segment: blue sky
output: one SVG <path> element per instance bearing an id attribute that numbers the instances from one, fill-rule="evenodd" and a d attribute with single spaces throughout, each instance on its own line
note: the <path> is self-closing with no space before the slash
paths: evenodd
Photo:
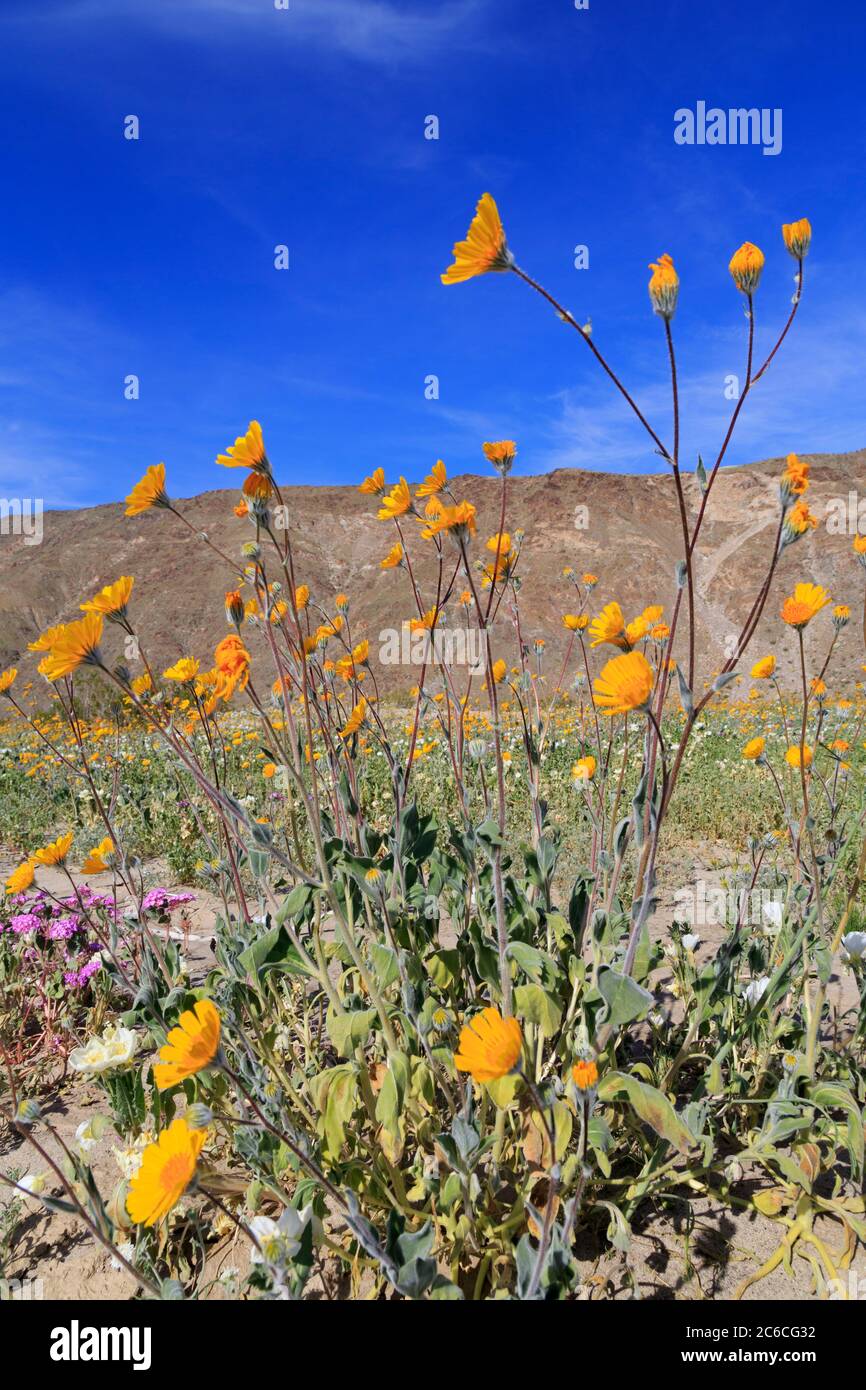
<path id="1" fill-rule="evenodd" d="M 213 460 L 251 418 L 259 418 L 280 479 L 300 483 L 355 481 L 376 466 L 417 479 L 441 456 L 453 473 L 483 469 L 482 440 L 515 437 L 521 473 L 568 467 L 657 472 L 660 464 L 582 344 L 516 277 L 496 275 L 446 289 L 438 281 L 482 191 L 495 195 L 517 260 L 580 317 L 665 436 L 670 405 L 662 327 L 648 307 L 647 264 L 665 250 L 673 254 L 683 283 L 675 328 L 686 417 L 682 458 L 711 457 L 727 412 L 725 375 L 742 372 L 746 319 L 725 267 L 734 248 L 750 238 L 768 255 L 757 303 L 758 344 L 768 346 L 789 308 L 794 265 L 781 246 L 780 224 L 808 214 L 815 232 L 797 329 L 745 411 L 730 463 L 798 451 L 842 451 L 866 445 L 863 375 L 866 352 L 862 76 L 866 17 L 851 0 L 821 7 L 799 0 L 699 5 L 692 0 L 595 0 L 579 12 L 571 0 L 294 0 L 287 11 L 263 0 L 5 0 L 0 10 L 0 87 L 6 203 L 0 236 L 0 494 L 41 497 L 56 507 L 120 498 L 149 464 L 164 458 L 176 497 L 234 482 Z M 782 108 L 783 145 L 776 157 L 755 146 L 677 146 L 673 112 L 697 104 Z M 140 140 L 123 139 L 124 116 L 139 116 Z M 140 377 L 140 400 L 124 400 L 124 377 Z M 275 245 L 289 246 L 290 270 L 274 269 Z M 575 245 L 589 246 L 589 270 L 573 268 Z M 426 116 L 439 117 L 439 140 L 424 139 Z M 424 397 L 427 375 L 439 376 L 439 400 Z"/>

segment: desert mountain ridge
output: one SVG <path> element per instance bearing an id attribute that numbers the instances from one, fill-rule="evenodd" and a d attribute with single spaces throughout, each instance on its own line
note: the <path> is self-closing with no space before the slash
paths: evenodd
<path id="1" fill-rule="evenodd" d="M 26 648 L 46 627 L 78 617 L 80 603 L 123 574 L 136 576 L 130 614 L 150 663 L 161 668 L 182 655 L 198 656 L 206 667 L 216 643 L 225 633 L 224 596 L 238 576 L 172 514 L 156 510 L 128 519 L 119 501 L 89 508 L 44 512 L 42 544 L 32 545 L 22 535 L 0 534 L 0 663 L 19 665 L 25 678 L 35 673 L 36 659 Z M 650 603 L 663 604 L 668 618 L 676 595 L 675 567 L 682 554 L 680 521 L 671 471 L 639 475 L 560 469 L 548 473 L 509 477 L 506 530 L 524 532 L 519 568 L 521 634 L 527 644 L 543 638 L 547 679 L 555 682 L 568 640 L 561 615 L 578 610 L 578 597 L 561 571 L 593 572 L 599 580 L 587 610 L 593 615 L 612 599 L 618 600 L 628 621 Z M 377 520 L 377 499 L 360 494 L 356 486 L 282 486 L 294 550 L 296 580 L 310 587 L 312 621 L 333 615 L 335 595 L 348 593 L 352 641 L 368 638 L 376 676 L 382 691 L 405 691 L 417 682 L 421 669 L 378 662 L 388 637 L 416 612 L 406 571 L 382 570 L 379 564 L 397 538 L 393 523 Z M 850 604 L 853 619 L 839 640 L 830 673 L 831 687 L 850 690 L 862 675 L 864 572 L 852 550 L 860 495 L 866 496 L 866 449 L 849 453 L 808 455 L 812 481 L 807 500 L 819 526 L 783 553 L 760 625 L 741 666 L 749 689 L 748 670 L 759 655 L 774 649 L 784 683 L 795 681 L 796 635 L 778 619 L 782 599 L 802 579 L 824 585 L 835 602 Z M 740 631 L 768 566 L 779 518 L 778 483 L 784 459 L 721 469 L 714 485 L 696 555 L 695 578 L 699 688 L 719 668 Z M 242 568 L 241 545 L 254 536 L 250 523 L 233 515 L 237 490 L 221 489 L 176 502 L 186 519 Z M 490 559 L 483 542 L 498 528 L 500 483 L 494 474 L 459 476 L 449 483 L 456 497 L 473 500 L 479 512 L 473 557 Z M 409 516 L 404 525 L 425 607 L 436 598 L 433 546 L 414 534 L 418 524 Z M 517 652 L 515 629 L 504 602 L 494 631 L 495 652 L 513 663 Z M 822 662 L 832 630 L 827 611 L 807 628 L 807 649 L 814 663 Z M 692 522 L 701 503 L 697 477 L 684 474 L 685 499 Z M 681 620 L 673 655 L 683 655 L 688 626 Z M 122 647 L 109 634 L 105 650 L 116 660 Z M 251 651 L 263 654 L 263 644 L 249 628 Z M 859 528 L 866 531 L 866 500 Z M 578 668 L 573 658 L 567 682 Z"/>

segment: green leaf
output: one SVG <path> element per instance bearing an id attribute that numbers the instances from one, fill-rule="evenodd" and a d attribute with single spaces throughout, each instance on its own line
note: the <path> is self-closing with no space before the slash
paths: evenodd
<path id="1" fill-rule="evenodd" d="M 609 967 L 602 967 L 599 973 L 597 987 L 607 1006 L 607 1012 L 604 1022 L 616 1027 L 645 1016 L 655 1002 L 653 994 L 639 985 L 629 976 L 623 975 Z"/>
<path id="2" fill-rule="evenodd" d="M 460 959 L 459 952 L 454 949 L 443 949 L 432 954 L 423 962 L 434 984 L 441 989 L 445 989 L 460 973 Z"/>
<path id="3" fill-rule="evenodd" d="M 409 1060 L 403 1052 L 392 1052 L 389 1057 L 389 1063 L 378 1095 L 375 1111 L 376 1119 L 392 1132 L 396 1132 L 409 1082 Z"/>
<path id="4" fill-rule="evenodd" d="M 326 1020 L 328 1033 L 335 1047 L 342 1057 L 351 1057 L 357 1048 L 365 1044 L 369 1036 L 376 1013 L 376 1009 L 360 1010 L 337 1015 L 333 1009 L 329 1009 Z"/>
<path id="5" fill-rule="evenodd" d="M 265 969 L 276 969 L 295 974 L 310 974 L 283 926 L 274 926 L 260 936 L 239 955 L 239 963 L 250 976 L 258 977 Z"/>
<path id="6" fill-rule="evenodd" d="M 547 1037 L 553 1036 L 559 1028 L 562 1015 L 562 1007 L 555 997 L 536 984 L 527 984 L 518 987 L 514 992 L 515 1011 L 527 1021 L 537 1024 L 542 1034 Z"/>
<path id="7" fill-rule="evenodd" d="M 602 1077 L 598 1089 L 599 1098 L 604 1101 L 614 1101 L 623 1091 L 639 1118 L 683 1155 L 688 1154 L 699 1143 L 676 1112 L 667 1097 L 654 1087 L 640 1081 L 634 1076 L 619 1072 L 609 1072 Z"/>
<path id="8" fill-rule="evenodd" d="M 358 1100 L 358 1086 L 357 1067 L 353 1064 L 345 1064 L 327 1070 L 319 1075 L 311 1087 L 317 1105 L 322 1115 L 322 1128 L 326 1154 L 331 1160 L 338 1157 L 344 1145 L 348 1128 Z"/>

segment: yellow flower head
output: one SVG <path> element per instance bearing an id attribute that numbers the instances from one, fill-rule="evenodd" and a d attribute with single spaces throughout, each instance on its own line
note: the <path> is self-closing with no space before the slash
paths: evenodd
<path id="1" fill-rule="evenodd" d="M 798 539 L 811 529 L 815 529 L 818 523 L 816 518 L 812 515 L 806 502 L 802 500 L 796 503 L 786 516 L 784 528 L 784 540 L 789 543 Z"/>
<path id="2" fill-rule="evenodd" d="M 181 658 L 163 672 L 163 676 L 167 679 L 178 682 L 189 682 L 194 680 L 199 670 L 200 663 L 197 659 L 189 658 Z"/>
<path id="3" fill-rule="evenodd" d="M 595 574 L 587 572 L 582 575 L 582 583 L 588 588 L 593 588 L 598 582 L 598 578 Z"/>
<path id="4" fill-rule="evenodd" d="M 74 833 L 70 832 L 35 852 L 33 859 L 44 866 L 56 866 L 64 863 L 73 843 Z"/>
<path id="5" fill-rule="evenodd" d="M 628 652 L 615 657 L 606 663 L 594 684 L 595 701 L 605 714 L 612 715 L 645 708 L 648 704 L 653 689 L 654 677 L 652 667 L 640 652 Z"/>
<path id="6" fill-rule="evenodd" d="M 209 999 L 197 1001 L 193 1009 L 182 1013 L 177 1026 L 168 1033 L 166 1045 L 160 1050 L 160 1062 L 153 1066 L 154 1079 L 158 1089 L 163 1091 L 198 1073 L 212 1063 L 219 1048 L 221 1025 L 220 1012 Z"/>
<path id="7" fill-rule="evenodd" d="M 395 484 L 390 493 L 385 497 L 377 514 L 378 518 L 383 520 L 394 519 L 406 513 L 410 509 L 412 504 L 410 491 L 405 478 L 401 476 L 399 482 Z"/>
<path id="8" fill-rule="evenodd" d="M 447 471 L 444 462 L 439 460 L 434 465 L 430 473 L 419 487 L 416 493 L 418 499 L 436 495 L 442 491 L 447 485 Z"/>
<path id="9" fill-rule="evenodd" d="M 63 632 L 63 625 L 58 625 L 48 629 L 43 633 L 33 642 L 28 644 L 28 650 L 32 652 L 48 652 L 54 643 Z"/>
<path id="10" fill-rule="evenodd" d="M 459 1049 L 454 1058 L 457 1070 L 470 1073 L 475 1082 L 482 1084 L 499 1079 L 513 1070 L 520 1056 L 523 1038 L 519 1022 L 513 1017 L 503 1019 L 496 1007 L 488 1007 L 474 1017 L 460 1032 Z"/>
<path id="11" fill-rule="evenodd" d="M 270 497 L 273 490 L 273 486 L 270 476 L 264 473 L 250 472 L 244 480 L 242 490 L 244 497 L 260 502 L 266 502 Z"/>
<path id="12" fill-rule="evenodd" d="M 367 702 L 363 696 L 361 696 L 352 711 L 344 726 L 340 731 L 340 738 L 347 740 L 358 732 L 366 717 Z"/>
<path id="13" fill-rule="evenodd" d="M 573 632 L 582 631 L 588 626 L 589 620 L 588 615 L 565 614 L 562 618 L 562 622 L 566 629 Z"/>
<path id="14" fill-rule="evenodd" d="M 774 674 L 776 666 L 776 657 L 772 654 L 758 660 L 753 666 L 751 670 L 751 678 L 758 680 L 769 679 Z"/>
<path id="15" fill-rule="evenodd" d="M 403 559 L 403 547 L 401 543 L 397 541 L 380 563 L 380 568 L 385 569 L 397 568 L 401 563 Z"/>
<path id="16" fill-rule="evenodd" d="M 812 231 L 808 218 L 802 218 L 791 224 L 783 224 L 782 231 L 785 245 L 789 253 L 796 259 L 801 260 L 807 255 L 810 246 Z"/>
<path id="17" fill-rule="evenodd" d="M 134 577 L 123 576 L 114 583 L 107 585 L 92 599 L 80 605 L 81 612 L 90 612 L 102 615 L 111 619 L 122 620 L 126 615 L 126 611 L 134 583 Z"/>
<path id="18" fill-rule="evenodd" d="M 296 587 L 295 592 L 295 604 L 298 612 L 302 611 L 307 605 L 310 595 L 309 587 L 305 584 L 301 584 Z"/>
<path id="19" fill-rule="evenodd" d="M 486 543 L 486 549 L 492 553 L 497 554 L 501 557 L 509 554 L 511 550 L 511 537 L 509 533 L 504 532 L 495 534 L 488 539 Z"/>
<path id="20" fill-rule="evenodd" d="M 34 861 L 30 859 L 20 864 L 10 875 L 5 882 L 6 894 L 17 894 L 25 892 L 32 884 L 34 880 Z"/>
<path id="21" fill-rule="evenodd" d="M 165 464 L 161 462 L 149 467 L 145 473 L 126 498 L 125 515 L 129 517 L 138 515 L 154 507 L 166 507 L 170 503 L 165 488 Z"/>
<path id="22" fill-rule="evenodd" d="M 101 666 L 102 660 L 99 648 L 103 626 L 102 614 L 88 613 L 84 618 L 52 630 L 52 639 L 48 654 L 39 665 L 40 671 L 50 682 L 71 674 L 83 664 Z"/>
<path id="23" fill-rule="evenodd" d="M 512 440 L 501 440 L 503 441 L 486 442 L 482 445 L 483 451 L 487 459 L 502 476 L 506 476 L 511 470 L 517 451 L 516 443 Z"/>
<path id="24" fill-rule="evenodd" d="M 666 253 L 660 256 L 658 263 L 650 263 L 649 267 L 653 273 L 648 286 L 649 294 L 654 312 L 669 320 L 673 315 L 676 309 L 680 282 L 670 255 Z"/>
<path id="25" fill-rule="evenodd" d="M 90 851 L 83 865 L 82 871 L 86 874 L 94 874 L 106 871 L 110 867 L 106 860 L 114 851 L 114 841 L 109 835 L 103 839 L 100 844 Z"/>
<path id="26" fill-rule="evenodd" d="M 227 467 L 244 467 L 259 475 L 269 479 L 271 475 L 270 464 L 265 450 L 261 425 L 256 421 L 251 421 L 246 435 L 237 437 L 233 446 L 229 446 L 226 453 L 217 455 L 216 464 Z"/>
<path id="27" fill-rule="evenodd" d="M 237 627 L 243 622 L 244 614 L 244 603 L 239 590 L 233 590 L 225 593 L 225 613 L 227 622 Z"/>
<path id="28" fill-rule="evenodd" d="M 813 750 L 808 745 L 804 745 L 802 748 L 798 745 L 792 745 L 787 750 L 785 755 L 787 763 L 793 768 L 810 767 L 813 760 Z"/>
<path id="29" fill-rule="evenodd" d="M 359 491 L 366 495 L 377 496 L 383 493 L 385 489 L 385 478 L 384 469 L 379 467 L 359 485 Z"/>
<path id="30" fill-rule="evenodd" d="M 850 620 L 850 609 L 847 605 L 841 604 L 834 607 L 832 615 L 833 625 L 837 632 L 842 630 L 847 625 Z"/>
<path id="31" fill-rule="evenodd" d="M 495 201 L 489 193 L 484 193 L 478 203 L 475 214 L 465 240 L 455 244 L 453 250 L 454 263 L 441 276 L 442 283 L 448 285 L 465 281 L 490 271 L 508 271 L 515 262 L 507 246 L 505 234 Z"/>
<path id="32" fill-rule="evenodd" d="M 465 500 L 455 506 L 443 507 L 437 516 L 421 532 L 422 538 L 429 539 L 442 532 L 448 532 L 457 542 L 464 542 L 477 534 L 476 507 L 470 502 Z"/>
<path id="33" fill-rule="evenodd" d="M 589 629 L 591 640 L 590 644 L 593 648 L 606 643 L 612 644 L 626 650 L 629 645 L 625 632 L 625 624 L 621 608 L 617 602 L 613 601 L 604 607 L 601 614 L 592 621 Z"/>
<path id="34" fill-rule="evenodd" d="M 764 255 L 758 247 L 749 242 L 745 242 L 734 254 L 729 264 L 729 270 L 738 289 L 742 292 L 749 295 L 757 288 L 765 262 Z"/>
<path id="35" fill-rule="evenodd" d="M 755 761 L 763 756 L 765 748 L 765 739 L 762 737 L 757 737 L 748 741 L 743 749 L 742 756 L 744 760 Z"/>
<path id="36" fill-rule="evenodd" d="M 596 760 L 592 755 L 588 755 L 579 759 L 572 767 L 572 778 L 575 782 L 588 781 L 594 777 L 597 765 Z"/>
<path id="37" fill-rule="evenodd" d="M 625 638 L 629 647 L 635 646 L 639 640 L 645 636 L 649 630 L 650 624 L 643 615 L 640 615 L 627 625 L 625 629 Z"/>
<path id="38" fill-rule="evenodd" d="M 205 1129 L 191 1129 L 185 1117 L 177 1117 L 155 1142 L 145 1148 L 139 1170 L 131 1181 L 126 1203 L 128 1214 L 135 1223 L 153 1226 L 173 1208 L 193 1179 L 198 1158 L 204 1145 L 207 1133 Z"/>
<path id="39" fill-rule="evenodd" d="M 248 683 L 250 671 L 250 655 L 239 635 L 232 632 L 224 638 L 217 645 L 214 652 L 214 660 L 217 673 L 217 680 L 215 692 L 218 698 L 228 701 L 236 690 L 244 691 Z"/>
<path id="40" fill-rule="evenodd" d="M 492 674 L 494 682 L 497 684 L 501 683 L 506 674 L 507 668 L 506 662 L 502 659 L 498 659 L 492 666 Z"/>
<path id="41" fill-rule="evenodd" d="M 579 1090 L 584 1091 L 592 1088 L 596 1085 L 598 1078 L 598 1070 L 597 1063 L 592 1059 L 579 1059 L 572 1068 L 572 1079 Z"/>
<path id="42" fill-rule="evenodd" d="M 800 497 L 808 490 L 810 465 L 807 461 L 802 461 L 796 454 L 792 453 L 787 456 L 785 469 L 781 479 L 780 488 L 783 500 L 787 503 L 794 497 Z"/>
<path id="43" fill-rule="evenodd" d="M 785 599 L 781 611 L 781 616 L 784 622 L 798 630 L 803 629 L 819 611 L 830 603 L 830 597 L 823 587 L 809 583 L 800 583 L 795 586 L 794 594 Z"/>
<path id="44" fill-rule="evenodd" d="M 11 667 L 0 673 L 0 695 L 5 694 L 10 690 L 18 674 L 17 668 Z"/>

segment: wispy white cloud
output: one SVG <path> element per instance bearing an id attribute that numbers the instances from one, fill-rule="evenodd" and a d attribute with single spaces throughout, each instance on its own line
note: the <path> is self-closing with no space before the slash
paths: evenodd
<path id="1" fill-rule="evenodd" d="M 792 331 L 766 375 L 755 386 L 743 408 L 725 462 L 737 463 L 798 452 L 843 452 L 866 445 L 866 411 L 862 408 L 861 366 L 866 350 L 866 311 L 837 306 L 823 315 L 823 323 L 816 326 L 805 318 Z M 621 398 L 602 379 L 560 393 L 553 398 L 558 410 L 534 465 L 541 470 L 565 467 L 628 471 L 664 468 L 653 452 L 653 444 Z M 701 367 L 689 369 L 688 354 L 681 354 L 679 388 L 682 431 L 680 455 L 684 468 L 692 468 L 699 453 L 711 463 L 724 435 L 736 400 L 725 397 L 726 379 L 732 374 L 743 377 L 743 342 L 733 334 L 722 334 L 698 344 L 703 360 Z M 637 403 L 663 440 L 669 441 L 671 430 L 670 380 L 666 373 L 635 390 Z"/>
<path id="2" fill-rule="evenodd" d="M 447 45 L 472 46 L 479 40 L 478 23 L 490 0 L 451 0 L 438 4 L 389 0 L 288 0 L 288 8 L 277 9 L 271 0 L 147 0 L 66 0 L 48 8 L 41 2 L 12 13 L 8 11 L 0 22 L 6 26 L 51 18 L 52 23 L 68 26 L 107 22 L 114 29 L 119 21 L 125 20 L 199 43 L 239 42 L 245 38 L 259 42 L 280 43 L 344 55 L 367 62 L 388 63 L 432 56 Z"/>

